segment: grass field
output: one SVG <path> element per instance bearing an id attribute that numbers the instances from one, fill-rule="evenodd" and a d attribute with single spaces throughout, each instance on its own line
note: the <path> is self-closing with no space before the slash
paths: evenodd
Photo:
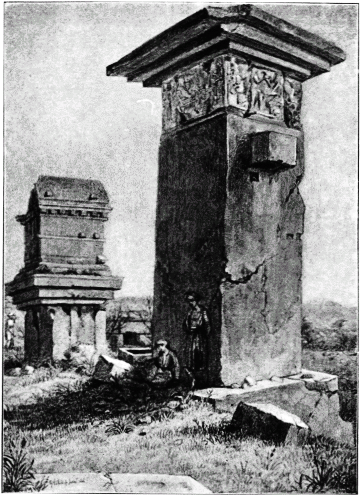
<path id="1" fill-rule="evenodd" d="M 5 435 L 5 451 L 10 451 L 10 441 L 18 448 L 26 439 L 26 457 L 34 460 L 34 470 L 38 473 L 67 472 L 85 472 L 160 473 L 190 475 L 214 492 L 228 493 L 300 492 L 325 491 L 335 493 L 355 493 L 356 450 L 325 440 L 318 439 L 305 446 L 284 445 L 278 446 L 265 443 L 253 438 L 242 439 L 230 426 L 231 415 L 214 412 L 207 404 L 191 400 L 182 389 L 155 391 L 140 384 L 138 389 L 120 388 L 110 384 L 94 384 L 82 376 L 45 369 L 36 372 L 36 376 L 17 378 L 5 378 L 5 401 L 8 394 Z M 15 388 L 7 383 L 17 380 L 21 383 L 23 393 L 13 396 L 9 393 Z M 44 394 L 26 395 L 26 389 L 44 388 Z M 181 403 L 173 398 L 180 396 L 187 398 Z M 174 410 L 169 406 L 179 405 Z"/>
<path id="2" fill-rule="evenodd" d="M 216 493 L 295 493 L 316 492 L 357 494 L 357 450 L 322 438 L 310 438 L 305 445 L 275 445 L 252 438 L 244 438 L 230 425 L 231 415 L 214 412 L 209 405 L 191 399 L 191 394 L 184 389 L 155 390 L 144 384 L 138 383 L 131 386 L 94 383 L 86 373 L 76 373 L 73 368 L 66 371 L 51 367 L 36 370 L 33 375 L 17 377 L 4 376 L 4 450 L 8 469 L 14 479 L 22 480 L 18 473 L 21 468 L 25 486 L 30 490 L 37 489 L 31 483 L 31 473 L 78 472 L 162 473 L 167 474 L 189 475 Z M 340 414 L 344 421 L 357 422 L 357 362 L 356 343 L 357 333 L 352 322 L 354 311 L 344 316 L 348 319 L 344 325 L 343 311 L 338 305 L 329 304 L 308 309 L 303 334 L 303 368 L 335 374 L 339 377 Z M 11 357 L 13 366 L 18 366 L 16 357 Z M 7 490 L 21 487 L 11 483 Z"/>

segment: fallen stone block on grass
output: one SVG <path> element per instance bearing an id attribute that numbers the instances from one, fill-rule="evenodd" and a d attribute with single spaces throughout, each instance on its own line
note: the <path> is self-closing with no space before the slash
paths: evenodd
<path id="1" fill-rule="evenodd" d="M 53 473 L 49 474 L 37 474 L 35 480 L 38 481 L 47 481 L 47 487 L 43 490 L 38 492 L 47 493 L 124 493 L 137 493 L 144 494 L 154 493 L 177 494 L 211 494 L 210 490 L 189 476 L 160 474 L 130 474 L 112 473 L 108 474 L 94 473 Z"/>
<path id="2" fill-rule="evenodd" d="M 266 403 L 250 403 L 240 402 L 233 416 L 232 425 L 237 427 L 244 436 L 252 436 L 277 443 L 300 443 L 305 439 L 309 431 L 308 426 L 297 416 L 272 404 Z"/>
<path id="3" fill-rule="evenodd" d="M 108 478 L 99 473 L 52 473 L 48 474 L 35 474 L 35 481 L 47 481 L 47 486 L 42 490 L 38 492 L 42 493 L 65 493 L 63 494 L 72 493 L 115 493 L 114 488 Z"/>
<path id="4" fill-rule="evenodd" d="M 258 381 L 256 385 L 247 389 L 217 388 L 208 388 L 194 392 L 194 398 L 211 403 L 216 410 L 234 414 L 240 401 L 247 403 L 269 403 L 285 410 L 299 417 L 307 424 L 313 435 L 322 435 L 343 443 L 354 445 L 354 424 L 343 421 L 339 414 L 340 410 L 338 384 L 337 376 L 321 372 L 304 370 L 296 374 L 281 378 L 281 382 L 270 380 Z"/>
<path id="5" fill-rule="evenodd" d="M 29 365 L 25 365 L 22 369 L 22 374 L 25 375 L 32 375 L 34 373 L 35 369 L 34 367 Z"/>
<path id="6" fill-rule="evenodd" d="M 127 373 L 131 372 L 133 369 L 132 365 L 122 360 L 115 359 L 109 356 L 104 355 L 100 355 L 94 370 L 93 379 L 103 382 L 111 382 L 119 380 Z"/>
<path id="7" fill-rule="evenodd" d="M 6 375 L 14 377 L 18 377 L 21 376 L 21 369 L 20 367 L 16 367 L 16 368 L 11 369 L 6 372 Z"/>
<path id="8" fill-rule="evenodd" d="M 110 476 L 116 492 L 129 493 L 146 493 L 187 494 L 211 494 L 212 492 L 200 483 L 189 476 L 179 475 L 155 474 L 112 474 Z"/>

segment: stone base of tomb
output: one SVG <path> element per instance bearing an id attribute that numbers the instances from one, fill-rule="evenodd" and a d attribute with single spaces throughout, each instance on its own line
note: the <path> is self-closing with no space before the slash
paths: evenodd
<path id="1" fill-rule="evenodd" d="M 21 309 L 25 311 L 25 359 L 26 363 L 37 366 L 47 363 L 64 359 L 64 353 L 71 347 L 77 344 L 87 345 L 100 353 L 107 353 L 106 326 L 106 314 L 104 303 L 114 297 L 114 291 L 121 288 L 121 279 L 110 274 L 99 275 L 39 273 L 23 271 L 7 286 L 7 291 L 13 298 L 14 303 Z"/>
<path id="2" fill-rule="evenodd" d="M 25 321 L 25 362 L 35 366 L 63 360 L 65 356 L 65 352 L 75 345 L 85 345 L 91 348 L 94 352 L 107 353 L 106 332 L 106 310 L 100 305 L 75 305 L 54 303 L 53 305 L 33 305 L 26 308 Z"/>
<path id="3" fill-rule="evenodd" d="M 245 388 L 208 388 L 195 391 L 194 398 L 211 403 L 217 411 L 229 412 L 234 414 L 239 402 L 254 403 L 269 403 L 296 415 L 307 424 L 314 435 L 322 435 L 352 445 L 354 444 L 354 434 L 352 424 L 341 419 L 339 415 L 340 408 L 338 390 L 338 377 L 333 375 L 306 370 L 302 370 L 301 373 L 283 378 L 274 377 L 270 380 L 263 380 Z"/>

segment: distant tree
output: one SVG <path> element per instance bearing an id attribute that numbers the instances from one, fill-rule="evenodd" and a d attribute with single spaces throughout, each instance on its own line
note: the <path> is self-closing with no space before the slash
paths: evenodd
<path id="1" fill-rule="evenodd" d="M 135 318 L 143 324 L 151 335 L 153 334 L 153 298 L 151 297 L 147 297 L 145 301 L 144 307 L 138 310 L 132 310 L 131 313 Z"/>
<path id="2" fill-rule="evenodd" d="M 306 319 L 306 317 L 303 317 L 301 329 L 301 334 L 302 340 L 305 346 L 309 346 L 310 347 L 313 342 L 314 336 L 313 337 L 314 332 L 313 328 L 313 324 Z"/>
<path id="3" fill-rule="evenodd" d="M 110 313 L 107 319 L 106 326 L 106 334 L 110 347 L 113 351 L 117 351 L 118 343 L 118 337 L 123 331 L 127 323 L 131 321 L 131 311 L 127 309 L 123 308 L 124 307 L 120 304 L 115 307 L 114 311 Z"/>

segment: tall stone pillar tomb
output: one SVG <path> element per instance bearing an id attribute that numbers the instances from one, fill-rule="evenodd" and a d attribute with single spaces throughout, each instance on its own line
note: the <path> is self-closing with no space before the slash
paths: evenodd
<path id="1" fill-rule="evenodd" d="M 98 181 L 62 177 L 40 176 L 31 193 L 27 213 L 16 218 L 25 227 L 25 265 L 11 283 L 7 284 L 7 291 L 17 306 L 25 311 L 25 358 L 28 363 L 36 364 L 63 359 L 65 350 L 76 344 L 89 345 L 100 351 L 106 347 L 106 326 L 104 302 L 114 297 L 114 291 L 121 288 L 121 279 L 112 275 L 103 255 L 104 240 L 104 225 L 111 210 L 108 196 L 102 184 Z"/>
<path id="2" fill-rule="evenodd" d="M 210 321 L 207 349 L 208 370 L 206 380 L 209 385 L 229 385 L 242 382 L 247 375 L 259 380 L 296 374 L 301 370 L 301 314 L 302 240 L 304 220 L 304 203 L 299 192 L 299 185 L 304 173 L 304 151 L 301 118 L 302 87 L 306 80 L 329 71 L 332 66 L 345 60 L 345 52 L 323 39 L 250 5 L 211 7 L 199 11 L 160 34 L 107 68 L 108 76 L 126 76 L 129 81 L 142 82 L 144 86 L 160 87 L 162 91 L 163 117 L 160 148 L 156 230 L 156 256 L 154 302 L 154 339 L 165 336 L 178 354 L 182 365 L 187 365 L 188 336 L 182 324 L 189 310 L 184 294 L 190 290 L 200 295 Z"/>

